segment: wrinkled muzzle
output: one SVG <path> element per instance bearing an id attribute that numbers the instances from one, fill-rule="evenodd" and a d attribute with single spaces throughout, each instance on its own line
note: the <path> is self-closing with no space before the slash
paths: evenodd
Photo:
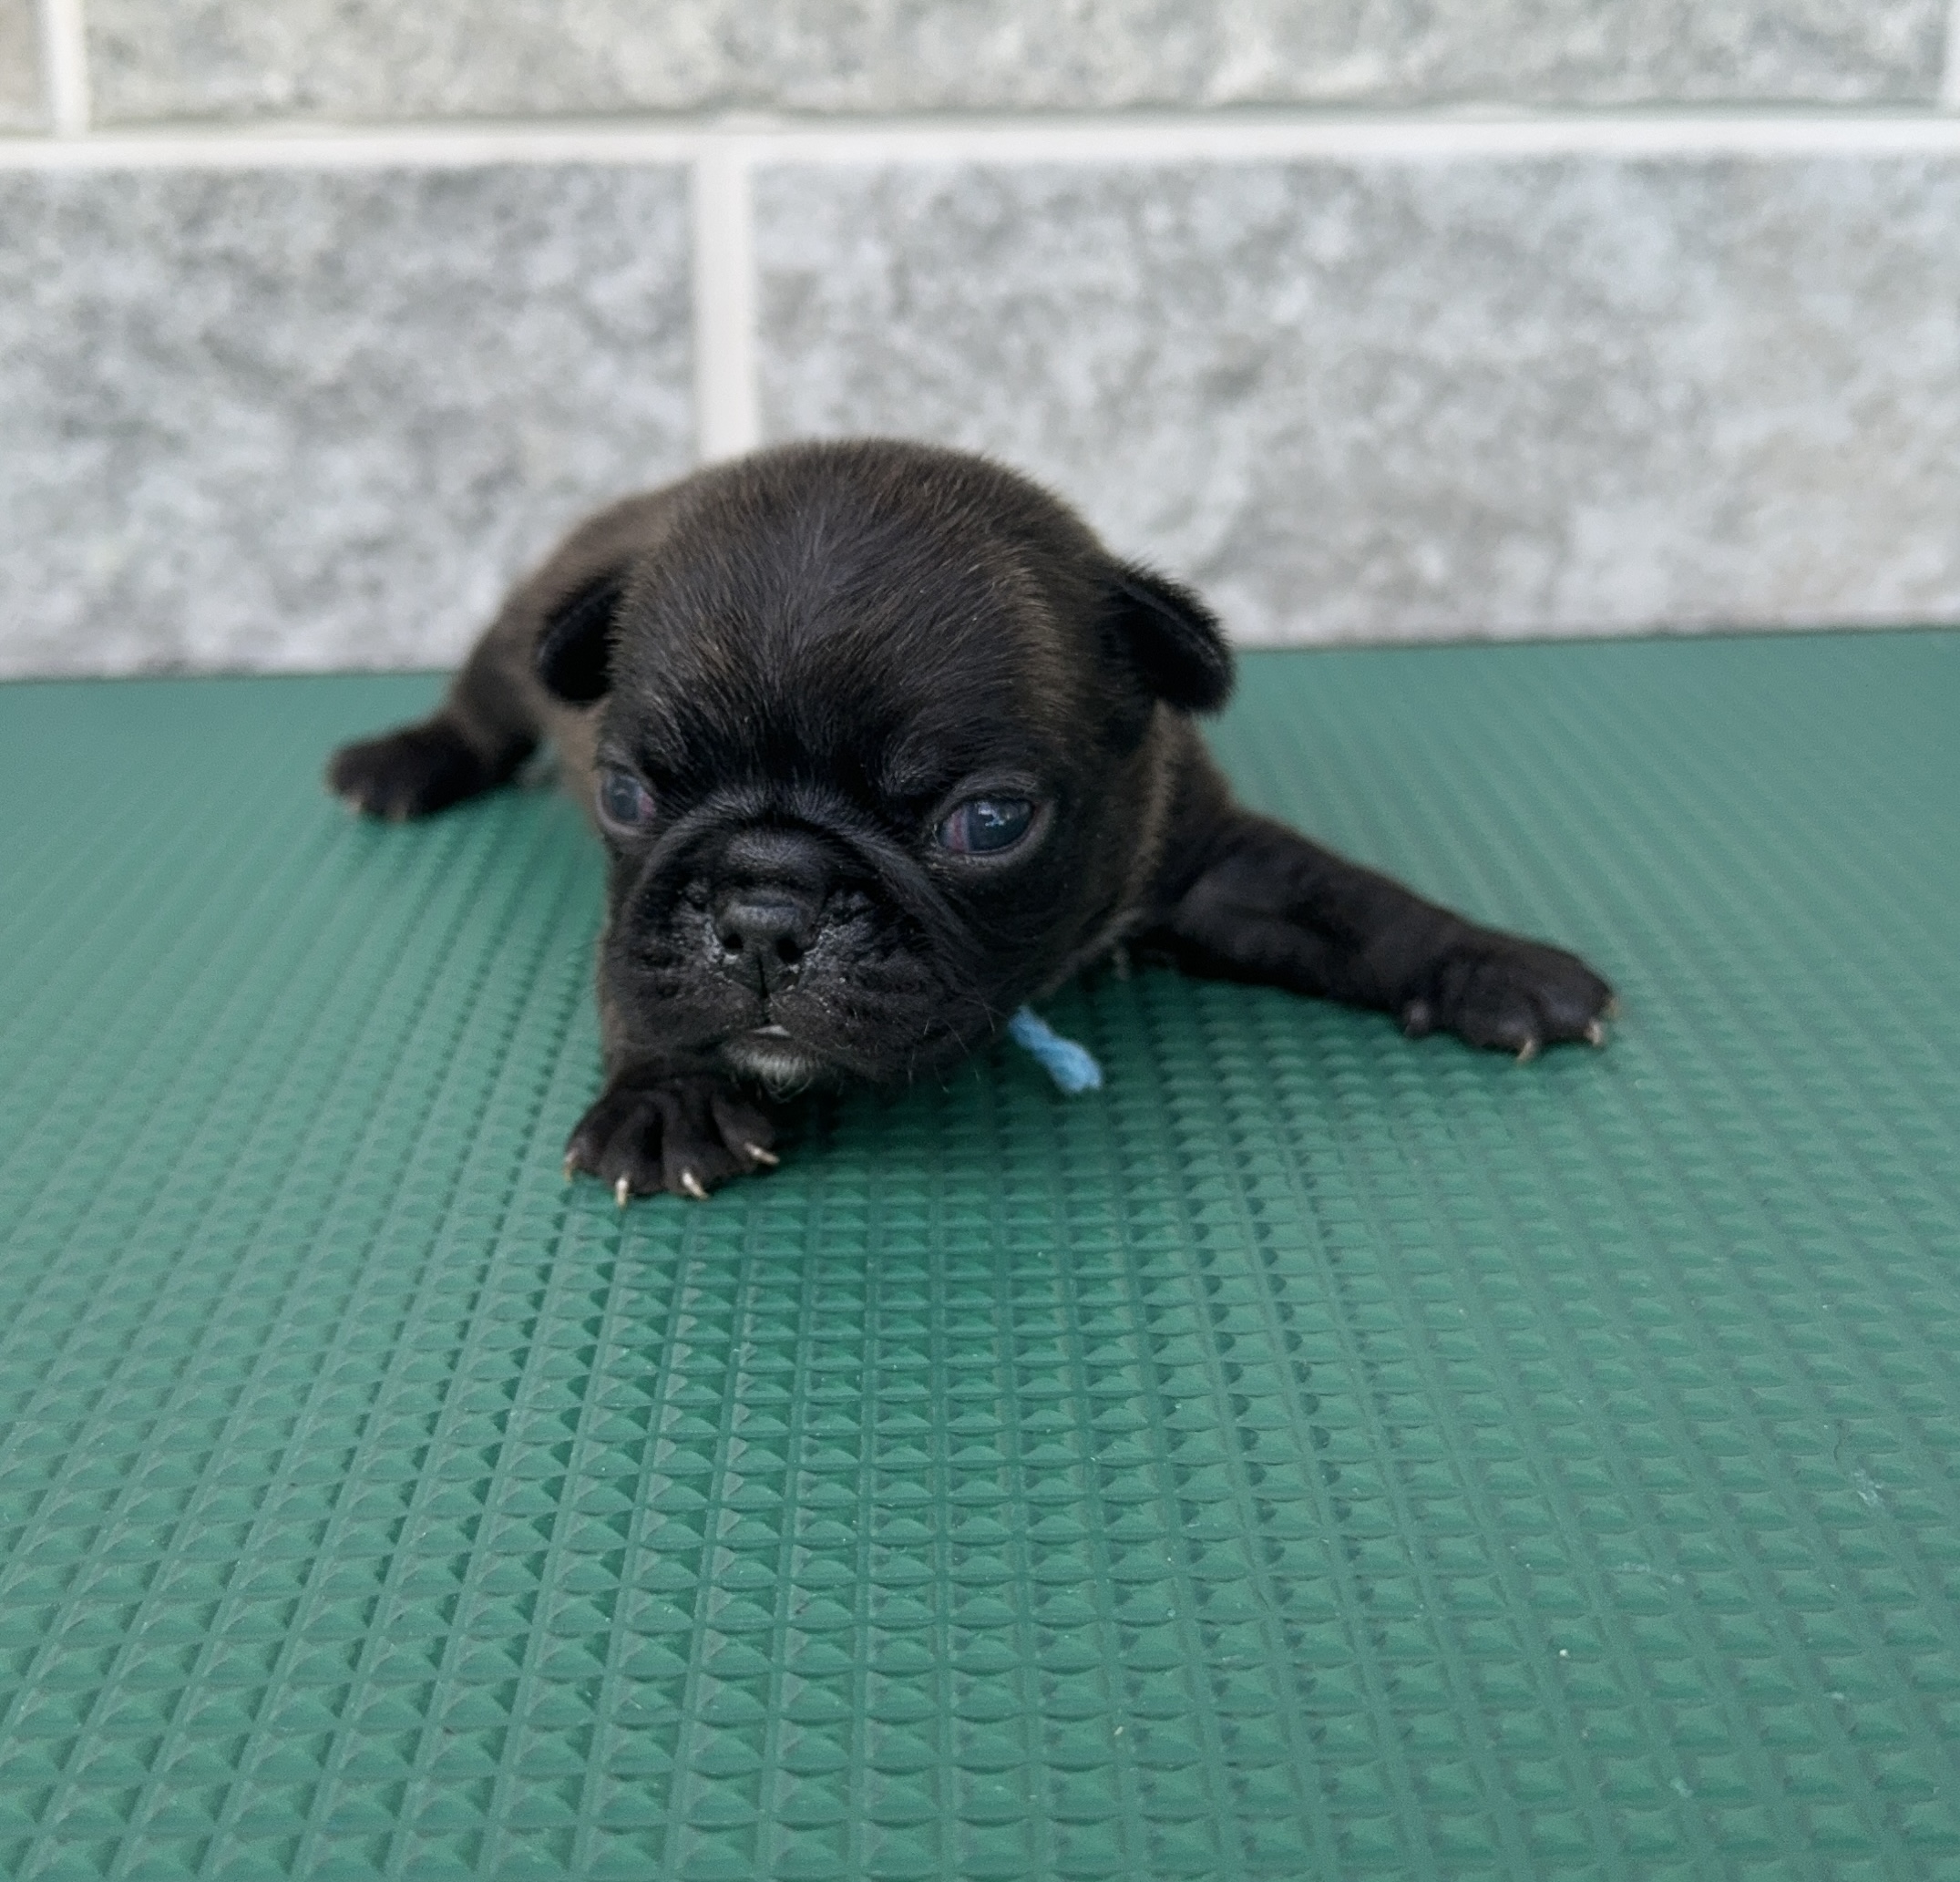
<path id="1" fill-rule="evenodd" d="M 781 1092 L 843 1077 L 898 1083 L 945 1069 L 990 1033 L 998 1021 L 977 971 L 974 939 L 915 861 L 880 837 L 775 818 L 700 822 L 626 890 L 609 934 L 606 973 L 612 1003 L 638 1034 L 686 1042 L 697 1059 Z"/>

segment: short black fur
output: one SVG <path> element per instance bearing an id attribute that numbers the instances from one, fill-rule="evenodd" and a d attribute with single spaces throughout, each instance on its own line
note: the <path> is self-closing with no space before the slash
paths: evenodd
<path id="1" fill-rule="evenodd" d="M 505 780 L 543 738 L 606 842 L 610 869 L 597 980 L 607 1085 L 568 1144 L 568 1167 L 600 1175 L 621 1198 L 660 1188 L 693 1196 L 775 1161 L 774 1103 L 801 1085 L 850 1079 L 888 1085 L 943 1073 L 1020 1008 L 1122 945 L 1158 951 L 1195 972 L 1259 981 L 1389 1011 L 1412 1034 L 1440 1029 L 1524 1057 L 1565 1039 L 1600 1042 L 1611 990 L 1570 953 L 1476 926 L 1236 805 L 1192 724 L 1228 696 L 1233 663 L 1214 615 L 1183 586 L 1113 558 L 1072 511 L 1033 485 L 982 459 L 920 446 L 870 441 L 785 447 L 713 468 L 595 516 L 511 596 L 430 721 L 337 755 L 329 783 L 364 811 L 419 816 Z M 1000 855 L 962 852 L 963 805 L 1015 805 L 1027 834 Z"/>

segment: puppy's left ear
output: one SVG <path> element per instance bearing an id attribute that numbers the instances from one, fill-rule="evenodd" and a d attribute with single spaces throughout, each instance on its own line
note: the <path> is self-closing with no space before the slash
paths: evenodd
<path id="1" fill-rule="evenodd" d="M 1195 593 L 1167 578 L 1135 565 L 1119 565 L 1113 572 L 1108 591 L 1106 621 L 1123 643 L 1129 658 L 1150 691 L 1167 704 L 1190 713 L 1210 713 L 1224 705 L 1233 687 L 1234 663 L 1216 617 Z"/>
<path id="2" fill-rule="evenodd" d="M 611 688 L 611 634 L 614 620 L 626 586 L 627 570 L 622 566 L 602 571 L 573 590 L 551 609 L 542 623 L 533 655 L 534 669 L 544 685 L 557 697 L 570 704 L 586 704 L 601 698 Z"/>

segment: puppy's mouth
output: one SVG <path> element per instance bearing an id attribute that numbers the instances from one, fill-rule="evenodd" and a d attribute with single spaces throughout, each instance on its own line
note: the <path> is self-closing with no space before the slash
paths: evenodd
<path id="1" fill-rule="evenodd" d="M 772 1022 L 748 1029 L 723 1042 L 719 1049 L 722 1058 L 736 1071 L 759 1081 L 775 1095 L 785 1096 L 811 1085 L 825 1069 L 821 1062 L 798 1046 L 786 1026 Z"/>

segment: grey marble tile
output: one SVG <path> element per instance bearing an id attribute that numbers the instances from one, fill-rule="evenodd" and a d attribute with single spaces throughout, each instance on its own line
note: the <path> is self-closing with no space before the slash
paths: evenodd
<path id="1" fill-rule="evenodd" d="M 677 168 L 514 167 L 471 170 L 140 171 L 0 176 L 0 673 L 118 672 L 171 667 L 293 668 L 447 663 L 465 647 L 510 576 L 587 507 L 685 468 L 693 450 L 686 180 Z"/>
<path id="2" fill-rule="evenodd" d="M 88 19 L 97 113 L 104 122 L 272 114 L 353 118 L 767 108 L 817 111 L 1337 103 L 1395 106 L 1433 101 L 1510 100 L 1537 104 L 1721 100 L 1900 101 L 1930 99 L 1938 88 L 1943 0 L 513 0 L 489 10 L 463 0 L 285 0 L 272 7 L 258 0 L 89 0 Z"/>
<path id="3" fill-rule="evenodd" d="M 0 131 L 42 129 L 46 123 L 46 103 L 41 66 L 36 8 L 33 0 L 0 0 Z"/>
<path id="4" fill-rule="evenodd" d="M 757 178 L 765 422 L 772 437 L 871 432 L 918 434 L 1000 454 L 1074 498 L 1119 546 L 1199 582 L 1247 640 L 1373 638 L 1953 618 L 1960 598 L 1960 159 L 1559 160 L 1076 167 L 776 168 Z"/>

